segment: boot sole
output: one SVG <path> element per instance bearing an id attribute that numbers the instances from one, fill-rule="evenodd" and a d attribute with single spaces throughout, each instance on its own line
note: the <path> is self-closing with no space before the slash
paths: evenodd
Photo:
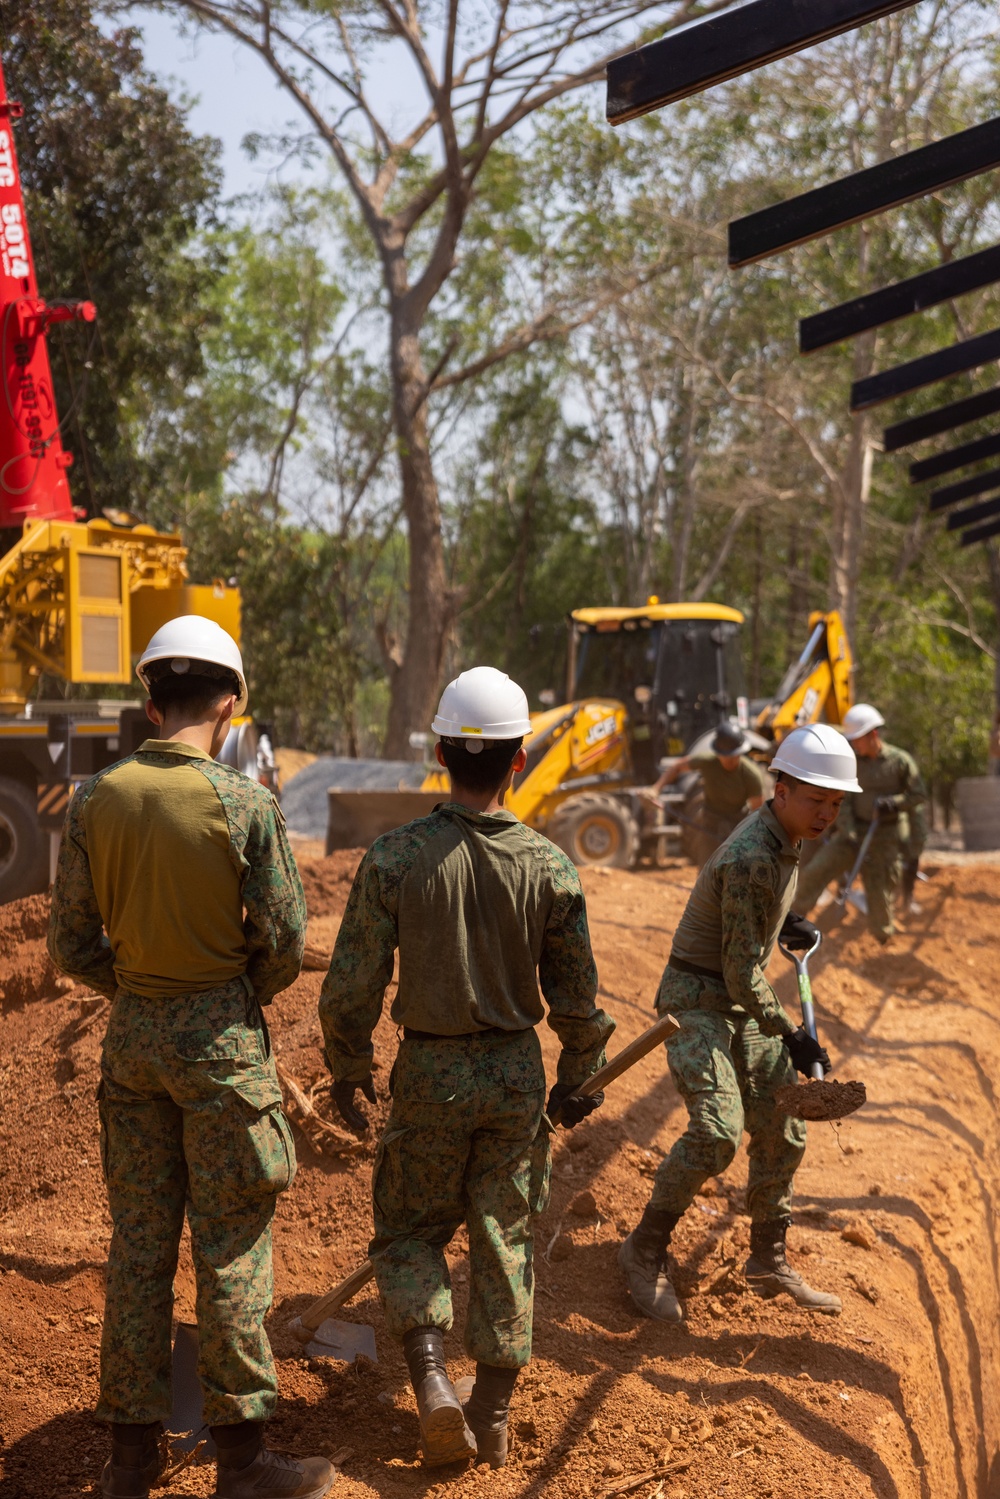
<path id="1" fill-rule="evenodd" d="M 324 1499 L 341 1475 L 335 1468 L 333 1476 L 330 1480 L 324 1481 L 318 1486 L 311 1489 L 305 1494 L 297 1495 L 295 1499 Z M 223 1492 L 216 1488 L 214 1492 L 215 1499 Z"/>
<path id="2" fill-rule="evenodd" d="M 466 1422 L 461 1406 L 440 1408 L 430 1416 L 426 1426 L 421 1427 L 421 1445 L 424 1465 L 431 1467 L 442 1466 L 476 1457 L 477 1450 L 474 1437 Z"/>
<path id="3" fill-rule="evenodd" d="M 840 1315 L 842 1311 L 842 1303 L 838 1300 L 836 1305 L 819 1305 L 801 1301 L 786 1287 L 777 1282 L 771 1281 L 759 1283 L 746 1276 L 747 1285 L 751 1292 L 760 1299 L 768 1300 L 776 1298 L 779 1294 L 788 1294 L 798 1308 L 828 1315 Z"/>
<path id="4" fill-rule="evenodd" d="M 683 1311 L 678 1300 L 676 1314 L 662 1315 L 653 1310 L 642 1305 L 635 1296 L 629 1282 L 628 1291 L 633 1305 L 640 1314 L 651 1320 L 656 1320 L 669 1325 L 680 1325 L 683 1321 Z M 625 1245 L 629 1242 L 627 1238 L 619 1247 L 618 1256 L 618 1263 L 628 1283 L 629 1279 L 629 1259 Z"/>

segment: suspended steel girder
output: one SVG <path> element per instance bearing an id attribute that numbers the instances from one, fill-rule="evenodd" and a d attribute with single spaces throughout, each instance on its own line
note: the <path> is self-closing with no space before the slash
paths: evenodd
<path id="1" fill-rule="evenodd" d="M 930 410 L 887 427 L 883 432 L 883 450 L 888 453 L 1000 412 L 1000 386 Z"/>
<path id="2" fill-rule="evenodd" d="M 995 519 L 984 524 L 973 528 L 963 534 L 960 539 L 960 545 L 964 547 L 975 543 L 984 541 L 1000 533 L 1000 519 Z"/>
<path id="3" fill-rule="evenodd" d="M 1000 280 L 1000 245 L 996 245 L 975 254 L 946 264 L 801 320 L 799 324 L 799 353 L 807 354 L 867 331 L 916 313 Z"/>
<path id="4" fill-rule="evenodd" d="M 854 383 L 851 388 L 851 411 L 864 410 L 959 373 L 965 372 L 1000 359 L 1000 327 L 976 337 L 962 341 Z"/>
<path id="5" fill-rule="evenodd" d="M 1000 165 L 1000 118 L 996 118 L 729 223 L 729 265 L 740 266 L 755 262 L 976 175 Z"/>
<path id="6" fill-rule="evenodd" d="M 1000 433 L 995 433 L 980 439 L 966 443 L 912 464 L 909 471 L 910 484 L 918 484 L 973 463 L 1000 454 Z"/>
<path id="7" fill-rule="evenodd" d="M 931 492 L 930 507 L 932 512 L 945 508 L 956 502 L 984 493 L 989 490 L 1000 488 L 1000 467 Z"/>
<path id="8" fill-rule="evenodd" d="M 608 65 L 606 117 L 613 126 L 676 101 L 914 4 L 916 0 L 754 0 L 738 9 L 687 28 L 617 58 Z"/>
<path id="9" fill-rule="evenodd" d="M 995 515 L 1000 515 L 1000 496 L 996 496 L 961 510 L 953 512 L 947 517 L 946 526 L 947 531 L 961 530 L 972 523 L 984 520 Z"/>

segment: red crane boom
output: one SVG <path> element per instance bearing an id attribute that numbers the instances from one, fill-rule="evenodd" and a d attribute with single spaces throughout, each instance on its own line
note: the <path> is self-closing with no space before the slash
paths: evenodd
<path id="1" fill-rule="evenodd" d="M 9 100 L 0 65 L 0 384 L 0 530 L 22 526 L 26 519 L 72 521 L 76 519 L 66 472 L 74 460 L 62 446 L 46 340 L 48 327 L 57 322 L 77 320 L 92 322 L 97 314 L 92 301 L 47 302 L 39 296 L 11 122 L 22 114 L 21 105 Z"/>

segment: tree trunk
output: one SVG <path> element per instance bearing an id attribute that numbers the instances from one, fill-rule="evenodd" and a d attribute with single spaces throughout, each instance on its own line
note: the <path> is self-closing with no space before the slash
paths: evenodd
<path id="1" fill-rule="evenodd" d="M 390 665 L 390 705 L 384 752 L 388 758 L 406 758 L 410 756 L 409 733 L 429 729 L 440 689 L 446 641 L 453 614 L 453 603 L 446 580 L 439 496 L 432 465 L 426 420 L 425 379 L 417 327 L 407 326 L 399 311 L 394 309 L 391 331 L 391 370 L 393 385 L 393 415 L 404 512 L 409 533 L 407 633 L 400 663 Z"/>

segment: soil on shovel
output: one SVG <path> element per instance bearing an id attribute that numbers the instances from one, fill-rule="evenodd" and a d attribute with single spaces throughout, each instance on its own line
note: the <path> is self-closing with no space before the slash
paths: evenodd
<path id="1" fill-rule="evenodd" d="M 809 1121 L 829 1121 L 842 1119 L 855 1112 L 866 1102 L 867 1094 L 865 1085 L 860 1081 L 813 1080 L 780 1088 L 775 1093 L 776 1105 L 789 1115 Z"/>
<path id="2" fill-rule="evenodd" d="M 642 1499 L 859 1499 L 985 1499 L 1000 1492 L 1000 1287 L 996 1230 L 1000 1064 L 998 870 L 938 866 L 905 933 L 883 951 L 852 911 L 825 943 L 812 968 L 820 1032 L 842 1076 L 865 1079 L 868 1104 L 837 1124 L 812 1124 L 788 1241 L 793 1262 L 812 1283 L 843 1296 L 842 1317 L 812 1317 L 783 1298 L 763 1303 L 749 1294 L 740 1272 L 748 1247 L 744 1152 L 725 1176 L 708 1184 L 675 1233 L 676 1280 L 687 1315 L 679 1328 L 636 1317 L 621 1284 L 616 1249 L 647 1201 L 652 1176 L 685 1118 L 661 1051 L 609 1088 L 605 1107 L 581 1128 L 556 1135 L 552 1201 L 537 1230 L 535 1356 L 512 1401 L 513 1453 L 506 1469 L 423 1470 L 416 1458 L 417 1420 L 399 1349 L 389 1341 L 373 1287 L 337 1315 L 374 1326 L 379 1360 L 350 1366 L 305 1357 L 286 1324 L 364 1257 L 371 1229 L 369 1190 L 373 1143 L 343 1148 L 320 1131 L 321 1155 L 299 1133 L 300 1173 L 279 1203 L 275 1230 L 275 1300 L 270 1322 L 282 1393 L 271 1441 L 296 1453 L 329 1453 L 343 1471 L 334 1493 L 343 1499 L 454 1494 L 469 1499 L 580 1499 L 632 1489 Z M 106 1003 L 61 981 L 44 957 L 45 897 L 0 909 L 0 1497 L 43 1499 L 94 1493 L 109 1438 L 93 1420 L 109 1226 L 100 1173 L 95 1097 Z M 650 1024 L 654 991 L 694 872 L 681 867 L 585 875 L 604 1005 L 619 1021 L 614 1050 Z M 268 1012 L 279 1062 L 331 1123 L 316 1013 L 322 973 L 309 971 Z M 310 943 L 330 949 L 358 856 L 299 848 L 311 910 Z M 472 1372 L 459 1336 L 468 1290 L 464 1234 L 449 1247 L 458 1329 L 446 1340 L 453 1377 Z M 383 1121 L 396 1029 L 384 1018 L 377 1034 L 377 1128 Z M 194 1466 L 156 1492 L 163 1497 L 211 1494 L 215 1469 Z M 185 1244 L 176 1284 L 178 1318 L 193 1318 L 193 1275 Z M 776 957 L 773 973 L 795 1015 L 792 968 Z M 557 1045 L 543 1025 L 546 1060 L 552 1076 Z"/>

